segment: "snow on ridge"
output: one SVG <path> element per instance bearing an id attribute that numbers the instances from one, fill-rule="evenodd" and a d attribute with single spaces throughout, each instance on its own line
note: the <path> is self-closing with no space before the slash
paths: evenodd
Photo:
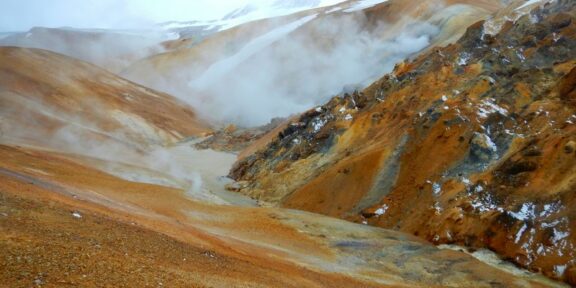
<path id="1" fill-rule="evenodd" d="M 520 10 L 528 6 L 530 6 L 536 3 L 544 1 L 545 0 L 528 0 L 528 1 L 517 8 L 514 10 Z"/>
<path id="2" fill-rule="evenodd" d="M 337 6 L 335 7 L 334 7 L 326 11 L 325 10 L 325 14 L 328 14 L 340 11 L 341 9 L 342 11 L 342 7 L 338 6 Z"/>
<path id="3" fill-rule="evenodd" d="M 388 205 L 384 204 L 384 205 L 376 210 L 375 213 L 377 216 L 381 216 L 381 215 L 385 214 L 389 207 Z"/>
<path id="4" fill-rule="evenodd" d="M 207 26 L 206 30 L 214 29 L 218 31 L 223 31 L 250 22 L 284 16 L 297 13 L 304 11 L 309 10 L 336 5 L 345 1 L 346 0 L 321 0 L 323 1 L 310 2 L 309 4 L 303 3 L 300 5 L 278 5 L 278 1 L 260 3 L 259 5 L 254 1 L 247 3 L 252 8 L 249 12 L 241 14 L 235 17 L 226 17 L 226 15 L 221 19 L 206 20 L 200 21 L 177 21 L 162 23 L 159 25 L 165 29 L 184 29 L 187 27 L 198 27 Z M 245 8 L 239 7 L 228 14 L 243 10 Z"/>
<path id="5" fill-rule="evenodd" d="M 346 12 L 354 12 L 373 7 L 381 3 L 387 2 L 389 0 L 362 0 L 360 1 L 351 7 L 343 11 Z"/>
<path id="6" fill-rule="evenodd" d="M 494 99 L 490 98 L 491 99 L 487 99 L 483 100 L 478 108 L 477 115 L 481 118 L 487 118 L 490 114 L 494 113 L 498 113 L 502 115 L 503 116 L 508 116 L 508 111 L 504 108 L 494 103 Z"/>
<path id="7" fill-rule="evenodd" d="M 201 90 L 206 87 L 213 85 L 216 81 L 239 65 L 244 61 L 275 42 L 303 25 L 317 17 L 317 13 L 313 15 L 307 16 L 295 21 L 275 29 L 265 34 L 254 39 L 243 47 L 239 52 L 227 58 L 220 60 L 212 65 L 198 78 L 189 83 L 189 86 Z"/>

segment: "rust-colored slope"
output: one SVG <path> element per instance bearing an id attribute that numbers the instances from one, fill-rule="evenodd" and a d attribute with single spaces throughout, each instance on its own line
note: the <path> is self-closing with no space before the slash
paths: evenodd
<path id="1" fill-rule="evenodd" d="M 86 287 L 153 287 L 228 287 L 239 285 L 246 287 L 301 287 L 315 280 L 303 280 L 299 277 L 317 278 L 317 281 L 338 285 L 337 281 L 349 281 L 320 276 L 311 272 L 304 272 L 301 277 L 282 269 L 273 269 L 220 254 L 212 250 L 193 246 L 162 234 L 145 229 L 140 226 L 116 221 L 107 216 L 86 211 L 76 212 L 83 218 L 77 219 L 71 214 L 78 209 L 73 206 L 68 206 L 52 200 L 43 200 L 27 195 L 7 193 L 3 189 L 1 194 L 3 200 L 0 205 L 3 215 L 0 221 L 2 229 L 0 278 L 5 287 L 29 287 L 35 285 L 46 287 L 79 286 Z M 28 192 L 39 194 L 44 192 L 34 187 L 15 186 Z M 4 185 L 15 184 L 1 176 Z"/>
<path id="2" fill-rule="evenodd" d="M 575 167 L 574 146 L 575 136 L 573 94 L 576 52 L 576 6 L 573 1 L 558 1 L 504 26 L 497 36 L 486 34 L 484 21 L 473 24 L 457 43 L 425 54 L 411 62 L 398 64 L 394 71 L 362 92 L 335 99 L 320 108 L 304 114 L 265 148 L 239 162 L 230 174 L 234 177 L 250 183 L 243 192 L 256 198 L 283 206 L 317 212 L 411 233 L 437 243 L 456 243 L 477 248 L 487 247 L 519 265 L 574 284 L 576 280 L 576 238 Z"/>
<path id="3" fill-rule="evenodd" d="M 423 287 L 440 286 L 463 287 L 490 287 L 497 284 L 509 287 L 544 287 L 536 281 L 519 278 L 487 266 L 463 253 L 437 249 L 413 236 L 349 223 L 312 214 L 275 209 L 214 206 L 191 201 L 180 191 L 159 186 L 125 181 L 49 153 L 0 145 L 0 156 L 5 160 L 0 163 L 0 222 L 2 245 L 0 279 L 1 283 L 11 283 L 11 287 L 26 287 L 37 284 L 52 287 L 69 284 L 85 287 L 159 285 L 174 287 L 227 287 L 241 285 L 247 287 Z"/>
<path id="4" fill-rule="evenodd" d="M 200 135 L 209 131 L 206 125 L 195 117 L 195 113 L 187 106 L 168 95 L 156 92 L 123 79 L 87 63 L 44 50 L 9 47 L 0 47 L 0 85 L 2 117 L 6 118 L 2 129 L 5 137 L 26 134 L 28 129 L 39 130 L 45 129 L 51 133 L 66 126 L 83 131 L 88 134 L 103 134 L 109 137 L 142 145 L 153 144 L 165 144 L 180 140 L 188 136 Z"/>

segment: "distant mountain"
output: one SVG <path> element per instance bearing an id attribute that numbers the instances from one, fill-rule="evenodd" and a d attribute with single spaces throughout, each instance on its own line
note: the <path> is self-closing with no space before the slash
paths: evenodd
<path id="1" fill-rule="evenodd" d="M 158 24 L 169 31 L 179 33 L 182 37 L 201 36 L 205 36 L 220 31 L 232 28 L 242 24 L 263 19 L 269 19 L 296 13 L 307 10 L 334 5 L 346 1 L 344 0 L 331 0 L 327 1 L 313 0 L 296 0 L 284 1 L 277 0 L 273 1 L 254 1 L 234 9 L 220 19 L 214 19 L 202 21 L 173 21 Z M 381 3 L 386 0 L 380 0 Z"/>
<path id="2" fill-rule="evenodd" d="M 270 6 L 281 9 L 300 8 L 314 8 L 321 7 L 323 3 L 323 1 L 319 0 L 275 0 Z M 343 1 L 331 1 L 332 3 L 330 4 L 336 4 L 333 2 L 345 2 Z"/>
<path id="3" fill-rule="evenodd" d="M 28 31 L 24 32 L 6 34 L 4 38 L 0 34 L 0 46 L 16 46 L 49 50 L 94 64 L 113 72 L 118 72 L 138 60 L 164 51 L 161 43 L 169 39 L 168 33 L 156 31 L 133 31 L 90 29 L 54 28 L 35 27 Z"/>

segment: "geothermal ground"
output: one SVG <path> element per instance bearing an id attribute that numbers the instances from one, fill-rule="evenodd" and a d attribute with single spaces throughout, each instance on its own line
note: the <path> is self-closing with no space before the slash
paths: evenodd
<path id="1" fill-rule="evenodd" d="M 220 20 L 168 21 L 151 30 L 51 28 L 36 27 L 21 33 L 0 33 L 0 287 L 568 287 L 576 285 L 576 44 L 576 2 L 569 0 L 513 1 L 312 0 L 255 2 L 229 11 Z"/>

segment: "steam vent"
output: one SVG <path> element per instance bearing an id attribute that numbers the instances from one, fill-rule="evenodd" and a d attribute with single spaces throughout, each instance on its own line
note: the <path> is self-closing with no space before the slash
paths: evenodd
<path id="1" fill-rule="evenodd" d="M 526 287 L 576 287 L 576 0 L 240 0 L 188 1 L 55 1 L 7 0 L 0 15 L 0 287 Z"/>

